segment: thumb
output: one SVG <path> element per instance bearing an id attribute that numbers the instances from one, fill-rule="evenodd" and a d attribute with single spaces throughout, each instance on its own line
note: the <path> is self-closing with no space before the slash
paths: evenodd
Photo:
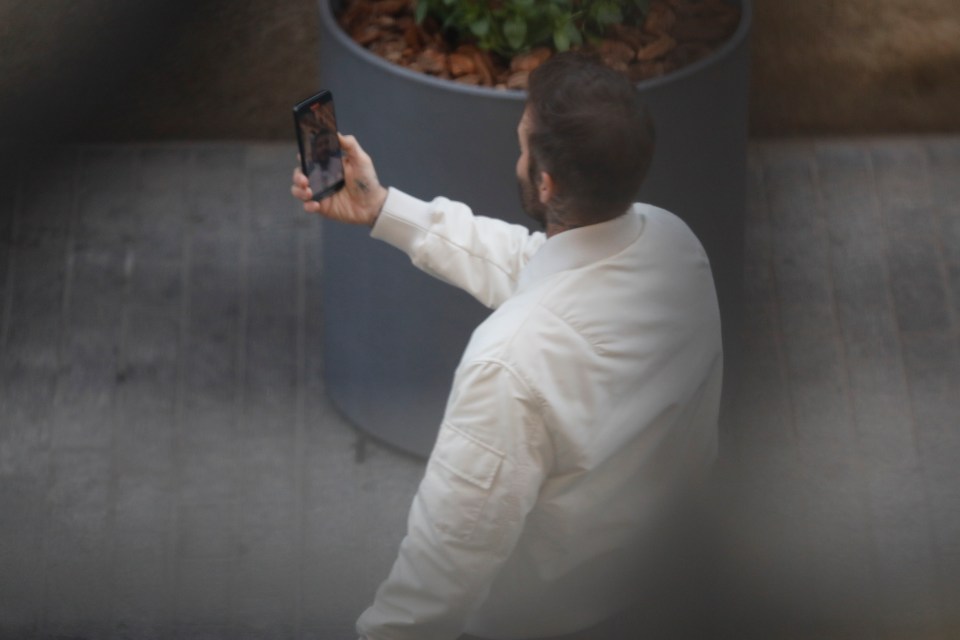
<path id="1" fill-rule="evenodd" d="M 339 143 L 341 147 L 345 152 L 349 153 L 353 152 L 359 148 L 359 145 L 355 137 L 351 135 L 344 135 L 338 132 L 337 134 Z"/>
<path id="2" fill-rule="evenodd" d="M 357 160 L 365 161 L 369 161 L 369 158 L 366 153 L 360 145 L 355 136 L 351 135 L 344 135 L 337 133 L 341 148 L 345 156 L 351 156 Z"/>

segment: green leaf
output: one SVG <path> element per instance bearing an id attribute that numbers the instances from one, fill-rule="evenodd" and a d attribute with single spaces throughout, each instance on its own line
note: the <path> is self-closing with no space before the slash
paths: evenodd
<path id="1" fill-rule="evenodd" d="M 623 17 L 620 8 L 614 4 L 601 4 L 598 9 L 596 19 L 600 25 L 605 25 L 614 24 L 622 22 Z"/>
<path id="2" fill-rule="evenodd" d="M 640 12 L 646 14 L 649 9 L 650 0 L 634 0 L 635 5 Z"/>
<path id="3" fill-rule="evenodd" d="M 513 49 L 517 50 L 523 47 L 527 33 L 527 26 L 526 21 L 521 18 L 514 16 L 507 20 L 504 24 L 503 31 L 508 43 Z"/>
<path id="4" fill-rule="evenodd" d="M 428 3 L 424 0 L 418 0 L 416 4 L 415 14 L 415 18 L 417 23 L 422 23 L 427 15 L 428 7 Z"/>
<path id="5" fill-rule="evenodd" d="M 531 25 L 528 22 L 528 43 L 534 46 L 548 43 L 552 36 L 553 30 L 548 23 L 542 21 Z"/>
<path id="6" fill-rule="evenodd" d="M 562 28 L 554 31 L 553 36 L 554 45 L 557 51 L 564 52 L 568 50 L 570 46 L 570 39 L 567 30 Z"/>
<path id="7" fill-rule="evenodd" d="M 583 43 L 586 37 L 594 38 L 602 35 L 607 24 L 635 20 L 639 10 L 635 7 L 646 7 L 650 0 L 415 0 L 415 16 L 419 24 L 431 17 L 436 18 L 456 41 L 463 38 L 506 56 L 539 45 L 552 45 L 558 50 L 566 50 Z"/>
<path id="8" fill-rule="evenodd" d="M 490 29 L 490 21 L 485 17 L 470 23 L 469 27 L 472 33 L 479 38 L 486 36 Z"/>

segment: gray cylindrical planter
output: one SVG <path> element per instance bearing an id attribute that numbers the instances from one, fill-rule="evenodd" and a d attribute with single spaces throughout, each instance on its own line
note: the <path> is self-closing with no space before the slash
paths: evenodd
<path id="1" fill-rule="evenodd" d="M 428 455 L 438 430 L 454 369 L 473 329 L 490 313 L 469 296 L 418 271 L 400 251 L 368 238 L 368 230 L 329 223 L 323 226 L 324 379 L 329 397 L 354 424 L 378 438 L 417 455 Z M 424 199 L 442 195 L 468 203 L 476 213 L 528 225 L 519 203 L 514 164 L 519 154 L 516 131 L 527 94 L 462 85 L 430 77 L 393 65 L 355 44 L 336 24 L 329 0 L 319 0 L 321 83 L 334 93 L 340 130 L 356 135 L 375 162 L 381 181 Z M 748 40 L 752 11 L 750 0 L 741 0 L 743 18 L 735 35 L 715 55 L 672 74 L 639 84 L 657 124 L 657 152 L 639 199 L 671 210 L 692 226 L 711 258 L 723 313 L 725 350 L 736 351 L 739 320 L 747 132 Z"/>

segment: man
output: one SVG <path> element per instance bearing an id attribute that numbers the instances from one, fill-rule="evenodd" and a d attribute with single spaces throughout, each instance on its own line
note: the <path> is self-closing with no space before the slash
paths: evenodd
<path id="1" fill-rule="evenodd" d="M 649 165 L 653 148 L 653 128 L 635 89 L 623 76 L 581 56 L 560 54 L 531 74 L 528 103 L 518 128 L 520 151 L 517 170 L 523 207 L 545 228 L 543 233 L 472 214 L 466 206 L 440 197 L 428 203 L 380 185 L 371 160 L 353 137 L 342 137 L 347 186 L 335 196 L 315 204 L 302 173 L 295 171 L 292 191 L 307 210 L 341 222 L 372 225 L 372 235 L 407 252 L 416 266 L 467 291 L 495 311 L 475 330 L 457 369 L 438 437 L 410 512 L 408 530 L 393 569 L 358 622 L 359 633 L 369 640 L 450 640 L 479 637 L 506 640 L 537 638 L 617 638 L 619 613 L 630 607 L 647 572 L 651 535 L 670 503 L 709 468 L 715 456 L 722 364 L 719 312 L 708 260 L 699 242 L 680 220 L 663 209 L 632 203 Z"/>
<path id="2" fill-rule="evenodd" d="M 309 173 L 308 177 L 314 178 L 314 184 L 333 185 L 343 179 L 343 172 L 341 162 L 335 162 L 331 167 L 331 159 L 341 157 L 340 149 L 335 149 L 334 141 L 335 131 L 329 128 L 322 127 L 309 136 L 311 153 L 310 160 L 307 164 Z"/>

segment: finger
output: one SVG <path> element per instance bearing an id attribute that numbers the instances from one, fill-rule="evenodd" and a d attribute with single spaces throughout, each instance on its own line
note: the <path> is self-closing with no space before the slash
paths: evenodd
<path id="1" fill-rule="evenodd" d="M 349 152 L 358 146 L 355 136 L 351 135 L 344 135 L 338 132 L 338 140 L 341 147 L 345 151 Z"/>
<path id="2" fill-rule="evenodd" d="M 341 148 L 347 158 L 354 157 L 359 159 L 363 159 L 367 157 L 365 152 L 360 145 L 355 136 L 351 135 L 343 135 L 338 132 L 338 138 L 340 141 Z"/>
<path id="3" fill-rule="evenodd" d="M 291 192 L 294 197 L 305 202 L 312 198 L 312 191 L 308 188 L 304 188 L 296 186 L 291 186 Z"/>
<path id="4" fill-rule="evenodd" d="M 357 140 L 354 136 L 343 136 L 344 141 L 348 144 L 344 150 L 345 160 L 354 160 L 360 164 L 372 164 L 373 162 L 370 157 Z"/>
<path id="5" fill-rule="evenodd" d="M 294 171 L 293 178 L 294 183 L 299 185 L 305 187 L 309 185 L 309 181 L 306 175 L 303 173 L 301 168 L 297 167 Z"/>

